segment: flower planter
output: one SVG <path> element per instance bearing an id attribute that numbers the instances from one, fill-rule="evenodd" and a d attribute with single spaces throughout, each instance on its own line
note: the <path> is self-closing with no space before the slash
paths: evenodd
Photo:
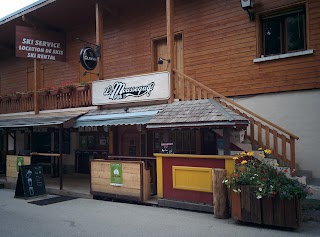
<path id="1" fill-rule="evenodd" d="M 50 92 L 47 90 L 42 90 L 44 91 L 40 91 L 37 93 L 41 96 L 45 96 L 49 95 Z"/>
<path id="2" fill-rule="evenodd" d="M 19 100 L 21 98 L 21 94 L 13 94 L 15 95 L 11 95 L 11 100 Z"/>
<path id="3" fill-rule="evenodd" d="M 65 94 L 66 93 L 71 93 L 73 90 L 74 89 L 70 87 L 66 87 L 61 89 L 61 93 Z"/>
<path id="4" fill-rule="evenodd" d="M 290 200 L 282 199 L 276 197 L 274 198 L 268 198 L 264 197 L 261 199 L 256 199 L 255 188 L 251 186 L 240 186 L 241 192 L 237 193 L 231 191 L 231 210 L 232 218 L 235 220 L 260 224 L 275 226 L 290 228 L 296 228 L 300 226 L 302 221 L 301 204 L 301 200 L 297 198 L 294 198 Z"/>
<path id="5" fill-rule="evenodd" d="M 22 93 L 21 96 L 24 100 L 25 99 L 30 98 L 33 94 L 33 92 L 25 92 L 27 93 Z"/>
<path id="6" fill-rule="evenodd" d="M 76 88 L 76 90 L 80 92 L 83 91 L 87 91 L 89 88 L 89 86 L 87 85 L 78 85 Z"/>
<path id="7" fill-rule="evenodd" d="M 10 96 L 2 96 L 2 101 L 5 102 L 10 101 L 11 100 Z"/>
<path id="8" fill-rule="evenodd" d="M 61 93 L 61 90 L 51 90 L 50 93 L 50 95 L 57 95 Z"/>

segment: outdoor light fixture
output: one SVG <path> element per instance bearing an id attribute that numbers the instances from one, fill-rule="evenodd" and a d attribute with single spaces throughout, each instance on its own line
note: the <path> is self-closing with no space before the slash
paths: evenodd
<path id="1" fill-rule="evenodd" d="M 254 6 L 253 0 L 240 0 L 241 4 L 241 6 L 243 9 L 243 10 L 247 11 L 247 12 L 249 16 L 250 21 L 254 21 L 255 17 L 255 15 L 253 11 L 249 11 L 249 9 L 253 9 L 253 4 Z"/>
<path id="2" fill-rule="evenodd" d="M 158 64 L 163 64 L 163 61 L 168 61 L 166 62 L 170 63 L 170 59 L 166 59 L 159 57 L 158 62 Z"/>

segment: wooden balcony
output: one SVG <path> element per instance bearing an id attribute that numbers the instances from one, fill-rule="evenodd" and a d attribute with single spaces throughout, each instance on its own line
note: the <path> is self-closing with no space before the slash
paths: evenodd
<path id="1" fill-rule="evenodd" d="M 39 99 L 39 108 L 42 112 L 42 110 L 50 110 L 72 108 L 92 106 L 91 85 L 85 90 L 81 90 L 75 89 L 72 91 L 62 91 L 58 93 L 53 93 L 52 91 L 48 93 L 38 93 Z M 1 96 L 0 101 L 0 114 L 16 113 L 25 112 L 29 112 L 34 111 L 34 94 L 27 96 L 21 96 L 17 98 L 6 96 Z"/>

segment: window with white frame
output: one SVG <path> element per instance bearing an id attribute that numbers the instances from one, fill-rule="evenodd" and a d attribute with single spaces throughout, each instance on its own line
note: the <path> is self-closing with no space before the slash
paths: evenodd
<path id="1" fill-rule="evenodd" d="M 293 52 L 307 49 L 306 48 L 306 24 L 305 9 L 302 7 L 297 8 L 268 15 L 266 15 L 261 18 L 262 34 L 262 53 L 265 56 L 275 55 Z"/>

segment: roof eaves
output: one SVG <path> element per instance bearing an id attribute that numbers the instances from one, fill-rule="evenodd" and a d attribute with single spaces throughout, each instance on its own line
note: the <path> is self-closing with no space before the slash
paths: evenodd
<path id="1" fill-rule="evenodd" d="M 55 0 L 39 0 L 29 5 L 14 12 L 2 18 L 0 18 L 0 25 L 2 25 L 15 19 L 21 16 L 36 10 L 51 3 L 57 1 Z"/>

